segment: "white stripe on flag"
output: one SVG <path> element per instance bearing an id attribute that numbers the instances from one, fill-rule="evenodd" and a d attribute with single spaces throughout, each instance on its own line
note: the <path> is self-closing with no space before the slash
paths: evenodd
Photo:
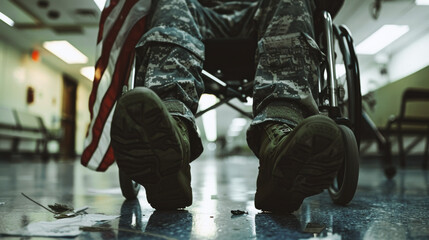
<path id="1" fill-rule="evenodd" d="M 116 102 L 112 110 L 109 115 L 105 125 L 104 124 L 103 132 L 102 132 L 100 140 L 96 149 L 88 163 L 87 167 L 93 170 L 97 169 L 101 163 L 105 155 L 109 148 L 110 144 L 110 137 L 111 123 L 113 115 L 116 106 Z"/>
<path id="2" fill-rule="evenodd" d="M 141 9 L 134 7 L 131 10 L 121 29 L 117 35 L 122 37 L 117 37 L 112 47 L 109 58 L 108 66 L 104 72 L 99 84 L 96 95 L 96 99 L 94 104 L 93 111 L 94 120 L 98 115 L 101 103 L 106 93 L 110 86 L 115 67 L 116 62 L 126 38 L 123 36 L 128 36 L 130 30 L 134 24 L 142 17 L 141 12 L 137 12 Z M 88 137 L 91 140 L 85 145 L 85 149 L 89 145 L 92 140 L 92 131 L 90 131 Z M 114 10 L 118 9 L 117 14 L 122 10 L 117 5 Z M 92 121 L 91 126 L 91 130 L 93 126 L 94 121 Z M 116 20 L 117 16 L 115 16 L 111 19 Z M 98 49 L 102 49 L 102 46 L 99 46 Z M 105 41 L 101 41 L 99 45 L 100 45 Z M 109 15 L 108 19 L 111 17 Z"/>
<path id="3" fill-rule="evenodd" d="M 115 66 L 119 55 L 126 39 L 134 25 L 142 18 L 146 15 L 150 7 L 151 1 L 149 0 L 140 0 L 132 7 L 118 33 L 118 36 L 113 36 L 116 38 L 109 55 L 108 64 L 100 80 L 93 107 L 93 118 L 90 124 L 88 135 L 84 142 L 84 150 L 88 147 L 94 139 L 93 138 L 92 130 L 99 113 L 101 103 L 111 84 L 112 80 L 112 76 L 115 70 Z M 102 161 L 110 145 L 110 131 L 112 118 L 115 104 L 106 121 L 103 127 L 103 130 L 97 146 L 88 163 L 87 167 L 91 169 L 96 170 Z M 116 6 L 106 20 L 103 32 L 103 39 L 97 46 L 97 53 L 100 57 L 104 40 L 104 39 L 116 21 L 121 11 L 125 1 L 120 1 L 121 3 Z"/>
<path id="4" fill-rule="evenodd" d="M 103 40 L 106 39 L 107 34 L 109 33 L 111 29 L 114 25 L 117 20 L 120 13 L 126 1 L 127 0 L 123 1 L 120 0 L 110 13 L 108 17 L 106 19 L 103 26 L 103 31 L 102 38 Z M 138 4 L 137 2 L 136 4 Z M 98 56 L 100 56 L 99 54 Z"/>

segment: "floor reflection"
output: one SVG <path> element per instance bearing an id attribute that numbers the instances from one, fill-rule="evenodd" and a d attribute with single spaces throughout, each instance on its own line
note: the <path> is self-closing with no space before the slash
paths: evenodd
<path id="1" fill-rule="evenodd" d="M 279 215 L 262 213 L 258 213 L 255 217 L 256 235 L 256 239 L 276 239 L 280 236 L 285 239 L 305 239 L 309 237 L 309 233 L 303 233 L 303 229 L 300 222 L 296 216 L 292 214 L 288 215 Z"/>
<path id="2" fill-rule="evenodd" d="M 118 238 L 123 239 L 130 237 L 133 233 L 132 231 L 121 231 L 121 229 L 132 230 L 138 232 L 143 230 L 142 215 L 142 213 L 139 200 L 137 199 L 135 200 L 128 200 L 124 201 L 121 207 L 120 214 L 120 218 L 118 226 L 119 231 L 118 232 Z"/>
<path id="3" fill-rule="evenodd" d="M 124 201 L 121 207 L 121 214 L 118 226 L 118 239 L 139 239 L 143 237 L 146 239 L 190 239 L 193 223 L 193 218 L 192 214 L 185 210 L 171 211 L 153 211 L 147 221 L 144 221 L 139 200 L 135 200 L 131 201 Z"/>
<path id="4" fill-rule="evenodd" d="M 279 215 L 259 212 L 253 205 L 258 165 L 257 159 L 246 156 L 219 159 L 207 157 L 192 163 L 192 183 L 194 198 L 193 205 L 181 211 L 154 211 L 146 201 L 144 188 L 136 201 L 124 201 L 120 191 L 116 166 L 104 173 L 96 173 L 80 166 L 79 162 L 59 162 L 51 161 L 47 163 L 25 160 L 14 161 L 0 160 L 0 232 L 20 228 L 32 222 L 49 221 L 55 220 L 51 214 L 21 196 L 21 191 L 43 204 L 64 203 L 75 207 L 90 206 L 90 213 L 101 213 L 121 216 L 116 220 L 99 225 L 91 231 L 86 230 L 75 239 L 231 239 L 425 239 L 429 238 L 429 172 L 419 169 L 411 168 L 400 170 L 393 180 L 387 180 L 380 167 L 369 164 L 362 164 L 358 190 L 352 202 L 347 207 L 334 205 L 327 192 L 306 199 L 299 210 L 289 215 Z M 247 213 L 240 215 L 233 215 L 230 210 L 241 210 Z M 317 233 L 308 229 L 320 229 Z"/>

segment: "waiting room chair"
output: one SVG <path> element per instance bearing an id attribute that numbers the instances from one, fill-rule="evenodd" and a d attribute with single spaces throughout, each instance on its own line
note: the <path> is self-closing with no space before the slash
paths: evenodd
<path id="1" fill-rule="evenodd" d="M 415 144 L 410 144 L 406 149 L 404 142 L 404 134 L 422 135 L 426 137 L 426 143 L 424 152 L 423 165 L 422 163 L 423 168 L 427 168 L 429 159 L 429 110 L 428 106 L 421 106 L 421 110 L 418 115 L 414 113 L 410 114 L 409 110 L 414 103 L 425 103 L 429 104 L 429 89 L 409 88 L 404 91 L 402 96 L 399 115 L 389 119 L 386 127 L 387 135 L 390 136 L 394 133 L 396 133 L 398 142 L 400 166 L 405 168 L 405 156 L 418 142 Z"/>

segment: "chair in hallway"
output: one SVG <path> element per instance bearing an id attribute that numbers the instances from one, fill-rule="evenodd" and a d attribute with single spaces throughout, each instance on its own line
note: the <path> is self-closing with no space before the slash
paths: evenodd
<path id="1" fill-rule="evenodd" d="M 396 133 L 398 142 L 399 156 L 400 166 L 404 168 L 406 164 L 405 159 L 406 154 L 410 152 L 420 141 L 419 137 L 416 142 L 409 144 L 405 149 L 404 139 L 404 135 L 408 134 L 426 137 L 426 145 L 425 145 L 423 162 L 422 166 L 426 169 L 428 167 L 429 155 L 429 105 L 429 89 L 409 88 L 404 91 L 402 96 L 399 115 L 390 119 L 389 120 L 386 127 L 387 135 L 390 136 L 394 133 Z M 409 111 L 417 104 L 427 104 L 425 105 L 420 105 L 418 109 L 419 110 L 418 114 L 415 113 L 417 109 L 412 113 Z"/>

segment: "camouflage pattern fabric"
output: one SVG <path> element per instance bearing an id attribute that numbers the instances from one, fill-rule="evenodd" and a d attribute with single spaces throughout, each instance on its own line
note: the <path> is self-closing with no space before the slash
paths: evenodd
<path id="1" fill-rule="evenodd" d="M 153 2 L 149 18 L 148 32 L 144 35 L 137 46 L 137 61 L 136 86 L 145 86 L 156 92 L 165 102 L 170 112 L 195 123 L 194 115 L 197 110 L 199 97 L 205 91 L 201 73 L 204 57 L 204 46 L 201 40 L 215 38 L 228 38 L 257 36 L 258 44 L 255 57 L 256 74 L 254 84 L 253 127 L 265 121 L 283 122 L 293 127 L 307 117 L 319 113 L 315 100 L 317 90 L 318 68 L 321 54 L 314 40 L 313 22 L 312 13 L 315 7 L 313 0 L 262 0 L 258 1 L 196 0 L 158 0 Z M 190 142 L 200 140 L 195 130 Z M 197 153 L 203 149 L 194 149 Z"/>

